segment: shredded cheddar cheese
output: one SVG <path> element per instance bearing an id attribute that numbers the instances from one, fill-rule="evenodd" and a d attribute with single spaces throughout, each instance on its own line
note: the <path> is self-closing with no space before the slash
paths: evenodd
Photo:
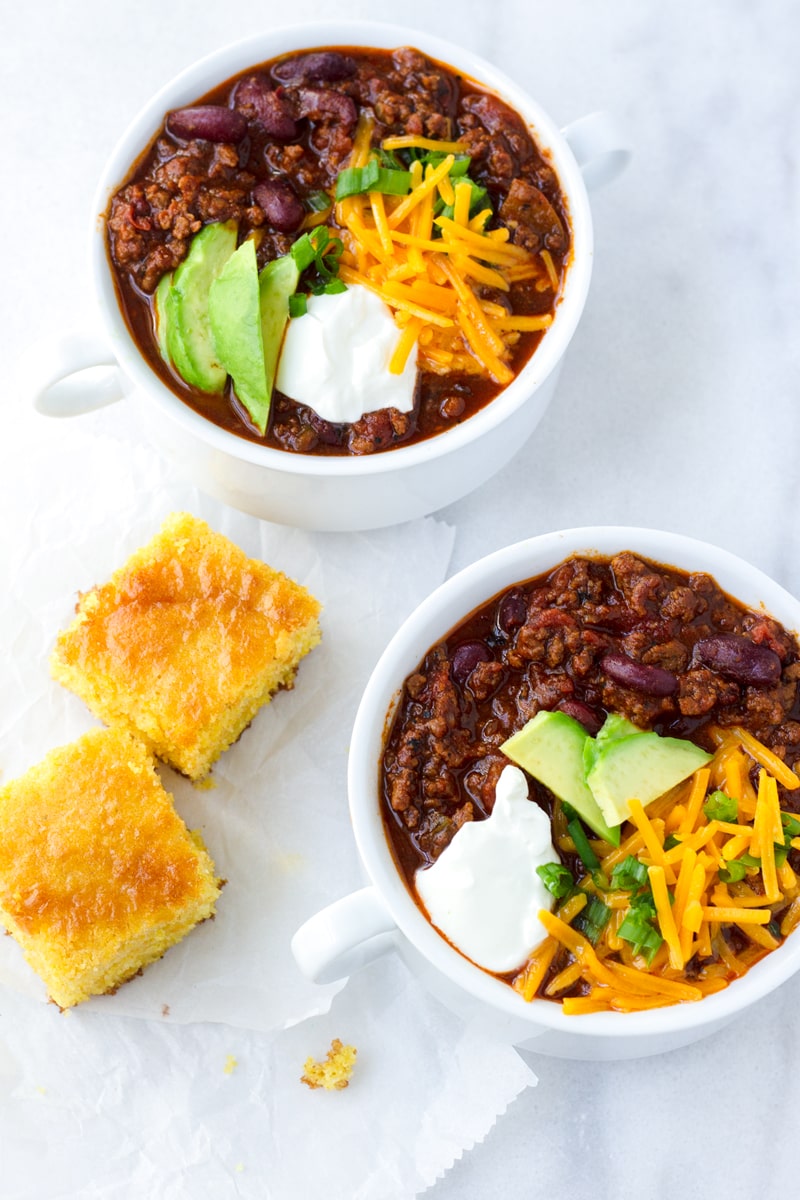
<path id="1" fill-rule="evenodd" d="M 470 217 L 474 185 L 453 171 L 457 156 L 470 153 L 462 144 L 406 135 L 382 140 L 382 151 L 413 149 L 439 152 L 444 156 L 435 166 L 416 160 L 409 165 L 410 191 L 402 196 L 373 192 L 350 195 L 334 204 L 335 221 L 345 247 L 338 272 L 344 283 L 365 286 L 390 306 L 398 326 L 398 342 L 388 369 L 400 374 L 416 345 L 420 368 L 440 374 L 456 372 L 487 377 L 504 386 L 515 377 L 511 364 L 514 348 L 523 334 L 546 332 L 553 317 L 509 313 L 506 308 L 481 298 L 478 288 L 489 287 L 508 294 L 516 281 L 532 279 L 537 290 L 559 291 L 560 280 L 550 254 L 533 255 L 510 241 L 508 229 L 485 229 L 493 211 L 488 207 Z M 363 117 L 358 122 L 348 168 L 365 167 L 372 153 L 373 120 Z M 443 201 L 452 215 L 434 216 L 436 200 Z"/>
<path id="2" fill-rule="evenodd" d="M 527 1000 L 541 992 L 556 999 L 569 990 L 582 993 L 562 996 L 564 1013 L 635 1011 L 696 1000 L 723 989 L 800 926 L 800 879 L 786 859 L 788 849 L 800 849 L 800 839 L 786 833 L 798 816 L 781 812 L 779 785 L 792 792 L 800 786 L 800 779 L 785 763 L 747 731 L 737 728 L 710 730 L 716 752 L 708 765 L 645 809 L 638 800 L 631 800 L 631 818 L 623 827 L 619 848 L 598 840 L 590 842 L 601 868 L 585 877 L 555 913 L 539 913 L 547 934 L 513 984 Z M 649 954 L 633 943 L 624 923 L 644 899 L 653 934 Z M 605 906 L 605 923 L 593 943 L 580 930 L 587 901 L 596 896 Z M 558 803 L 553 818 L 553 840 L 560 850 L 575 851 Z M 613 871 L 628 869 L 628 860 L 636 860 L 641 886 L 615 885 Z M 724 789 L 726 806 L 735 800 L 736 819 L 722 819 L 718 795 Z M 754 763 L 759 767 L 757 789 L 749 782 Z M 725 930 L 736 931 L 730 940 Z"/>

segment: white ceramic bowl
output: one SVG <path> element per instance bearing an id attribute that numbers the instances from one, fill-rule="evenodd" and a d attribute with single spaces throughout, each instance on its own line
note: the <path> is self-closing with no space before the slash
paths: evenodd
<path id="1" fill-rule="evenodd" d="M 434 511 L 476 488 L 504 465 L 534 430 L 553 394 L 562 357 L 573 335 L 585 303 L 592 267 L 592 224 L 585 182 L 604 183 L 619 173 L 630 157 L 607 114 L 592 114 L 562 132 L 522 89 L 476 55 L 417 30 L 359 21 L 334 21 L 270 30 L 212 54 L 181 73 L 150 100 L 122 136 L 105 169 L 92 207 L 91 268 L 103 325 L 102 331 L 70 334 L 28 357 L 23 376 L 40 411 L 57 417 L 87 411 L 132 392 L 143 410 L 150 439 L 195 485 L 235 507 L 272 521 L 313 529 L 352 530 L 398 523 Z M 113 194 L 160 127 L 167 111 L 190 103 L 238 72 L 286 52 L 333 45 L 359 45 L 390 48 L 409 44 L 481 82 L 507 100 L 527 121 L 539 146 L 551 157 L 569 206 L 573 246 L 572 260 L 554 321 L 528 365 L 497 399 L 462 425 L 419 444 L 365 457 L 319 457 L 295 454 L 256 444 L 219 428 L 190 409 L 156 375 L 141 355 L 120 312 L 106 251 L 104 213 Z M 111 375 L 87 371 L 97 366 L 120 367 Z"/>
<path id="2" fill-rule="evenodd" d="M 406 621 L 385 650 L 368 683 L 357 714 L 350 747 L 348 786 L 352 826 L 369 886 L 337 902 L 310 919 L 295 935 L 292 948 L 303 973 L 321 982 L 340 977 L 394 946 L 431 990 L 463 1016 L 478 1020 L 493 1035 L 559 1058 L 620 1059 L 654 1054 L 695 1041 L 728 1022 L 800 969 L 800 935 L 795 934 L 723 991 L 693 1003 L 632 1014 L 607 1013 L 566 1016 L 558 1004 L 540 1000 L 527 1005 L 510 987 L 477 968 L 455 951 L 431 926 L 409 894 L 389 848 L 380 810 L 380 763 L 387 724 L 400 698 L 403 682 L 431 648 L 472 611 L 513 584 L 543 574 L 573 553 L 610 556 L 624 549 L 689 572 L 704 571 L 714 576 L 721 588 L 752 609 L 764 609 L 791 631 L 800 631 L 800 603 L 760 571 L 725 551 L 680 535 L 634 528 L 599 527 L 569 530 L 536 537 L 494 553 L 460 572 L 429 596 Z"/>

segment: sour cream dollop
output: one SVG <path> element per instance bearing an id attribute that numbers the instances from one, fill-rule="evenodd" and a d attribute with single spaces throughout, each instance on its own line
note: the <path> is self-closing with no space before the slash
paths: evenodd
<path id="1" fill-rule="evenodd" d="M 550 821 L 542 809 L 528 798 L 528 784 L 521 769 L 507 765 L 497 782 L 493 812 L 486 820 L 465 823 L 432 866 L 416 871 L 415 886 L 433 924 L 469 959 L 491 972 L 504 973 L 521 966 L 547 934 L 537 914 L 552 907 L 552 897 L 535 871 L 537 866 L 560 861 L 552 846 Z"/>
<path id="2" fill-rule="evenodd" d="M 287 396 L 311 408 L 325 420 L 334 423 L 354 422 L 366 413 L 390 407 L 406 413 L 412 409 L 416 376 L 416 354 L 412 351 L 401 375 L 389 373 L 389 363 L 399 337 L 399 330 L 388 307 L 373 293 L 360 285 L 350 285 L 345 292 L 308 297 L 307 314 L 289 321 L 278 366 L 276 387 Z"/>

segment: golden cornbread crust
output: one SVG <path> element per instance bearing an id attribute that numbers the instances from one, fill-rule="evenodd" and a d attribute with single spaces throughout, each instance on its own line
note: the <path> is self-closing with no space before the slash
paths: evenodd
<path id="1" fill-rule="evenodd" d="M 98 717 L 110 724 L 121 723 L 144 739 L 158 757 L 193 779 L 201 779 L 224 750 L 233 743 L 278 688 L 291 686 L 299 661 L 320 641 L 319 604 L 305 589 L 262 562 L 254 560 L 204 522 L 184 512 L 170 515 L 153 541 L 134 553 L 107 583 L 81 596 L 75 620 L 59 637 L 50 663 L 53 676 L 80 696 Z"/>
<path id="2" fill-rule="evenodd" d="M 73 743 L 54 750 L 21 777 L 0 788 L 0 921 L 19 943 L 29 964 L 43 979 L 53 1000 L 63 1009 L 113 989 L 160 956 L 201 921 L 213 915 L 220 888 L 212 862 L 198 835 L 189 832 L 162 786 L 147 748 L 121 728 L 92 730 Z"/>

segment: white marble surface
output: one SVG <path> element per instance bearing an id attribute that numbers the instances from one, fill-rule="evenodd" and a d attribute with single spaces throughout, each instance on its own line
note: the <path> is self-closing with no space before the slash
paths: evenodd
<path id="1" fill-rule="evenodd" d="M 658 526 L 704 537 L 750 559 L 790 589 L 800 591 L 796 505 L 800 414 L 799 259 L 800 12 L 789 0 L 712 0 L 654 5 L 632 0 L 566 0 L 547 6 L 526 0 L 434 6 L 426 0 L 406 0 L 401 20 L 468 45 L 521 81 L 563 125 L 594 108 L 608 108 L 628 125 L 636 159 L 625 179 L 595 197 L 596 257 L 591 297 L 563 372 L 558 396 L 537 433 L 502 476 L 441 515 L 457 529 L 453 569 L 521 536 L 560 527 L 604 522 Z M 438 1200 L 471 1200 L 510 1195 L 560 1200 L 588 1187 L 597 1200 L 672 1196 L 737 1198 L 796 1194 L 794 1142 L 800 1095 L 800 981 L 795 979 L 743 1021 L 703 1043 L 652 1061 L 595 1065 L 529 1058 L 541 1082 L 523 1094 L 487 1138 L 429 1193 Z M 290 13 L 274 0 L 217 4 L 47 0 L 4 10 L 0 55 L 3 125 L 0 219 L 3 232 L 2 358 L 7 374 L 20 347 L 46 332 L 72 325 L 89 300 L 85 253 L 87 213 L 97 174 L 119 130 L 150 94 L 177 70 L 218 45 L 269 25 L 321 15 L 312 0 L 295 0 Z M 6 384 L 2 470 L 26 470 L 13 448 L 23 398 Z M 334 5 L 336 15 L 394 20 L 399 9 L 386 0 Z M 173 1175 L 169 1196 L 195 1198 L 210 1194 L 188 1164 Z M 23 1119 L 12 1159 L 21 1178 L 27 1146 Z M 250 1195 L 232 1178 L 215 1184 L 216 1195 Z M 81 1184 L 53 1181 L 51 1196 L 79 1196 Z M 103 1196 L 134 1195 L 120 1180 L 107 1180 Z M 196 1031 L 186 1043 L 189 1057 L 205 1044 Z M 181 1125 L 175 1126 L 172 1153 L 181 1154 Z M 214 1029 L 207 1041 L 221 1052 L 224 1038 Z M 178 1061 L 171 1068 L 173 1083 L 188 1066 Z M 265 1167 L 263 1196 L 272 1196 Z"/>

